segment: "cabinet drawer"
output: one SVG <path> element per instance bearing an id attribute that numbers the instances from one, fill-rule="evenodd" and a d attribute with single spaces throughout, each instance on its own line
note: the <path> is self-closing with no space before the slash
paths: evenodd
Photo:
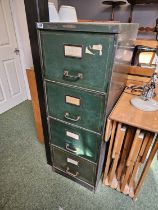
<path id="1" fill-rule="evenodd" d="M 50 119 L 50 125 L 51 139 L 51 143 L 68 151 L 75 154 L 75 155 L 80 156 L 89 160 L 95 162 L 98 160 L 98 155 L 101 143 L 101 136 L 75 127 L 74 126 L 63 123 L 56 120 Z"/>
<path id="2" fill-rule="evenodd" d="M 53 166 L 62 171 L 74 177 L 90 184 L 90 185 L 94 185 L 95 184 L 96 174 L 96 165 L 86 160 L 73 155 L 63 150 L 61 150 L 55 147 L 53 147 Z"/>
<path id="3" fill-rule="evenodd" d="M 96 132 L 100 133 L 102 130 L 104 107 L 105 99 L 104 101 L 105 96 L 94 93 L 86 92 L 79 89 L 65 86 L 54 83 L 48 82 L 46 82 L 47 99 L 48 107 L 48 114 L 53 117 L 62 120 L 79 126 Z"/>
<path id="4" fill-rule="evenodd" d="M 108 83 L 108 76 L 110 68 L 111 60 L 113 60 L 112 53 L 114 42 L 114 35 L 109 35 L 101 34 L 87 33 L 63 32 L 59 32 L 41 31 L 42 51 L 43 55 L 44 73 L 45 78 L 51 80 L 75 85 L 104 92 L 106 91 Z"/>

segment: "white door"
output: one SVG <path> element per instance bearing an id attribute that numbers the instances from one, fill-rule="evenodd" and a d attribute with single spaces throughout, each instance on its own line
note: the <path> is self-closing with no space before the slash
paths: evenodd
<path id="1" fill-rule="evenodd" d="M 0 114 L 6 111 L 27 99 L 25 84 L 24 78 L 20 61 L 20 57 L 19 55 L 16 37 L 13 21 L 12 16 L 10 4 L 10 0 L 0 0 Z"/>

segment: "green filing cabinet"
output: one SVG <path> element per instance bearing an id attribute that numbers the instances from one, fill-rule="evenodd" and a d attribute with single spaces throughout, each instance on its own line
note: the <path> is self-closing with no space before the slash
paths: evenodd
<path id="1" fill-rule="evenodd" d="M 40 49 L 41 49 L 41 63 L 43 71 L 43 84 L 45 95 L 45 100 L 47 115 L 47 119 L 49 130 L 49 136 L 52 160 L 52 167 L 54 171 L 86 187 L 91 190 L 95 191 L 101 175 L 106 152 L 106 145 L 104 141 L 104 135 L 106 119 L 123 90 L 125 86 L 128 66 L 130 63 L 133 51 L 133 40 L 136 39 L 138 24 L 106 24 L 101 23 L 97 24 L 85 23 L 37 23 Z"/>

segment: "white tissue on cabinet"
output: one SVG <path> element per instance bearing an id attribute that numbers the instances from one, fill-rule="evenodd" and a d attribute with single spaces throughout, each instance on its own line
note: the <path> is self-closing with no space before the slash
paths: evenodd
<path id="1" fill-rule="evenodd" d="M 49 15 L 49 21 L 52 22 L 60 22 L 59 15 L 54 4 L 55 3 L 49 2 L 48 1 Z"/>

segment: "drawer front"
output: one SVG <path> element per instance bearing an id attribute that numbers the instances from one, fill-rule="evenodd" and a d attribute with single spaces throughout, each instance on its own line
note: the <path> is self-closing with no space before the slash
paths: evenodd
<path id="1" fill-rule="evenodd" d="M 99 133 L 103 131 L 102 130 L 104 107 L 105 99 L 104 101 L 105 96 L 99 95 L 99 94 L 82 91 L 79 89 L 74 88 L 61 85 L 54 83 L 46 82 L 47 99 L 48 107 L 48 114 L 53 117 L 62 120 L 79 126 Z"/>
<path id="2" fill-rule="evenodd" d="M 51 139 L 51 143 L 68 151 L 75 154 L 75 155 L 80 156 L 94 162 L 97 162 L 101 143 L 101 136 L 81 129 L 79 129 L 70 125 L 60 122 L 56 120 L 50 119 L 50 125 Z"/>
<path id="3" fill-rule="evenodd" d="M 86 160 L 73 155 L 63 150 L 61 150 L 55 147 L 53 147 L 53 166 L 69 175 L 79 179 L 90 184 L 90 185 L 94 185 L 95 184 L 96 174 L 96 165 Z"/>
<path id="4" fill-rule="evenodd" d="M 108 83 L 108 76 L 110 67 L 111 59 L 113 59 L 112 54 L 113 47 L 114 43 L 114 36 L 112 35 L 84 33 L 66 32 L 56 32 L 42 31 L 41 33 L 42 47 L 44 71 L 45 78 L 56 81 L 75 85 L 104 92 L 106 91 Z"/>

